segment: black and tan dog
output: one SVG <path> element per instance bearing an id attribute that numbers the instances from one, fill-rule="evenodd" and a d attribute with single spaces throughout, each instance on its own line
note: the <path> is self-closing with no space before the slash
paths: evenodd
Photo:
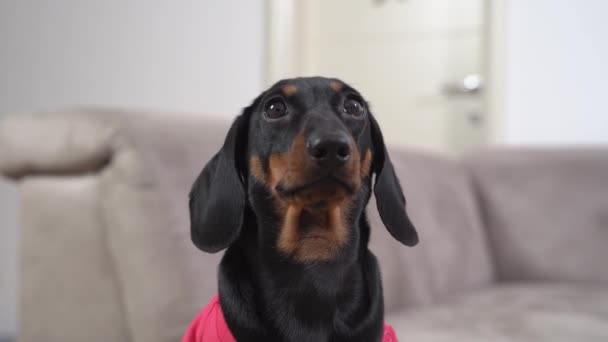
<path id="1" fill-rule="evenodd" d="M 368 249 L 370 230 L 365 211 L 372 190 L 372 176 L 376 176 L 374 190 L 381 219 L 392 236 L 405 245 L 412 246 L 418 242 L 417 232 L 406 214 L 404 196 L 385 147 L 380 129 L 363 97 L 354 89 L 338 79 L 314 78 L 299 78 L 280 81 L 262 94 L 234 121 L 220 150 L 207 164 L 193 186 L 190 196 L 191 233 L 194 244 L 203 251 L 215 253 L 228 247 L 219 269 L 219 295 L 226 322 L 237 341 L 373 342 L 382 340 L 383 322 L 383 299 L 380 275 L 376 258 Z"/>

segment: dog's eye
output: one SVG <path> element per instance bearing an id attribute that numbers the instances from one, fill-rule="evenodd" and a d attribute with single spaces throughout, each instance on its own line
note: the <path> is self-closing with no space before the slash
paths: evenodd
<path id="1" fill-rule="evenodd" d="M 343 111 L 347 114 L 357 117 L 361 117 L 364 113 L 364 109 L 362 104 L 358 100 L 351 98 L 347 98 L 344 103 L 343 107 Z"/>
<path id="2" fill-rule="evenodd" d="M 270 101 L 269 101 L 266 106 L 264 111 L 264 115 L 266 119 L 271 120 L 278 119 L 286 115 L 287 113 L 287 108 L 284 102 L 280 99 L 274 99 Z"/>

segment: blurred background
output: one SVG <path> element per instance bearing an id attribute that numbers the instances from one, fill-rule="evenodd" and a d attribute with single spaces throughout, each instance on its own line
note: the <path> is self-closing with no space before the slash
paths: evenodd
<path id="1" fill-rule="evenodd" d="M 194 113 L 201 116 L 232 118 L 267 86 L 284 77 L 315 75 L 338 77 L 355 86 L 369 99 L 389 143 L 449 155 L 458 155 L 489 146 L 608 145 L 608 103 L 606 95 L 608 76 L 608 1 L 598 0 L 247 0 L 198 1 L 90 0 L 1 0 L 0 5 L 0 116 L 86 106 L 178 113 Z M 17 327 L 16 314 L 19 196 L 14 184 L 4 181 L 0 182 L 0 336 L 13 336 Z"/>

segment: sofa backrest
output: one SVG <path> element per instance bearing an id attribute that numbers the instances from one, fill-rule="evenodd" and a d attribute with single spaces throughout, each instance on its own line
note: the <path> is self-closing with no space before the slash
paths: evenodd
<path id="1" fill-rule="evenodd" d="M 568 280 L 608 282 L 608 173 L 608 150 L 584 150 L 544 151 L 540 149 L 531 151 L 490 151 L 476 155 L 468 160 L 475 182 L 497 269 L 499 279 L 508 281 L 529 280 Z"/>
<path id="2" fill-rule="evenodd" d="M 482 287 L 493 280 L 492 262 L 487 247 L 486 238 L 481 222 L 469 174 L 463 164 L 459 162 L 423 154 L 393 150 L 390 154 L 405 194 L 409 216 L 419 232 L 420 242 L 417 246 L 410 248 L 402 245 L 393 239 L 380 221 L 373 197 L 367 210 L 372 228 L 371 250 L 378 257 L 383 277 L 385 304 L 388 311 L 406 306 L 431 304 L 452 295 Z"/>

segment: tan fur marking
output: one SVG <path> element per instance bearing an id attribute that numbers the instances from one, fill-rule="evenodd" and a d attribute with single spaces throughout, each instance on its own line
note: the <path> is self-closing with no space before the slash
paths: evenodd
<path id="1" fill-rule="evenodd" d="M 281 89 L 284 95 L 288 97 L 291 96 L 292 96 L 297 93 L 297 87 L 293 85 L 286 85 L 281 88 Z"/>
<path id="2" fill-rule="evenodd" d="M 284 253 L 303 263 L 319 262 L 328 260 L 336 256 L 340 249 L 346 242 L 348 238 L 348 230 L 344 219 L 346 210 L 344 204 L 312 211 L 295 205 L 289 206 L 286 213 L 284 223 L 280 233 L 278 248 Z M 311 221 L 308 226 L 302 227 L 300 225 L 301 218 L 305 211 Z"/>
<path id="3" fill-rule="evenodd" d="M 286 154 L 275 154 L 270 156 L 269 161 L 270 180 L 268 185 L 270 186 L 272 192 L 275 193 L 276 188 L 279 183 L 286 173 L 288 166 L 288 159 Z"/>
<path id="4" fill-rule="evenodd" d="M 295 137 L 289 152 L 285 154 L 275 154 L 270 157 L 269 164 L 271 175 L 271 179 L 270 186 L 274 189 L 279 183 L 283 183 L 292 185 L 305 180 L 309 177 L 310 162 L 307 155 L 305 144 L 305 140 L 304 135 L 300 134 Z"/>
<path id="5" fill-rule="evenodd" d="M 361 156 L 356 144 L 355 145 L 354 140 L 351 144 L 351 157 L 346 167 L 346 173 L 350 176 L 350 180 L 355 188 L 355 192 L 359 189 L 361 181 L 360 172 L 361 174 L 360 161 Z"/>
<path id="6" fill-rule="evenodd" d="M 286 211 L 284 217 L 284 221 L 279 235 L 278 248 L 284 253 L 290 255 L 294 253 L 298 248 L 299 236 L 298 231 L 299 221 L 302 210 L 302 208 L 294 206 L 289 206 Z"/>
<path id="7" fill-rule="evenodd" d="M 313 165 L 306 151 L 304 134 L 300 134 L 295 137 L 288 153 L 271 155 L 269 159 L 269 171 L 270 175 L 266 177 L 268 185 L 275 198 L 277 214 L 284 219 L 278 235 L 277 247 L 279 251 L 299 262 L 306 263 L 325 261 L 335 257 L 348 240 L 349 231 L 346 219 L 352 201 L 344 189 L 329 183 L 325 185 L 321 184 L 301 191 L 294 197 L 282 198 L 277 194 L 277 186 L 291 188 L 306 184 L 313 176 Z M 361 157 L 355 144 L 352 141 L 352 158 L 343 170 L 347 176 L 345 180 L 351 183 L 357 192 L 360 186 L 362 169 Z"/>
<path id="8" fill-rule="evenodd" d="M 365 157 L 362 163 L 361 168 L 361 172 L 363 177 L 367 177 L 370 175 L 372 160 L 372 154 L 370 149 L 368 149 L 365 155 Z"/>
<path id="9" fill-rule="evenodd" d="M 267 182 L 265 173 L 264 172 L 263 168 L 262 163 L 259 157 L 254 156 L 250 158 L 250 172 L 255 179 L 261 183 L 264 184 Z"/>
<path id="10" fill-rule="evenodd" d="M 341 92 L 343 90 L 344 86 L 345 85 L 341 82 L 336 81 L 332 81 L 331 83 L 330 81 L 330 86 L 333 90 L 337 92 Z"/>

